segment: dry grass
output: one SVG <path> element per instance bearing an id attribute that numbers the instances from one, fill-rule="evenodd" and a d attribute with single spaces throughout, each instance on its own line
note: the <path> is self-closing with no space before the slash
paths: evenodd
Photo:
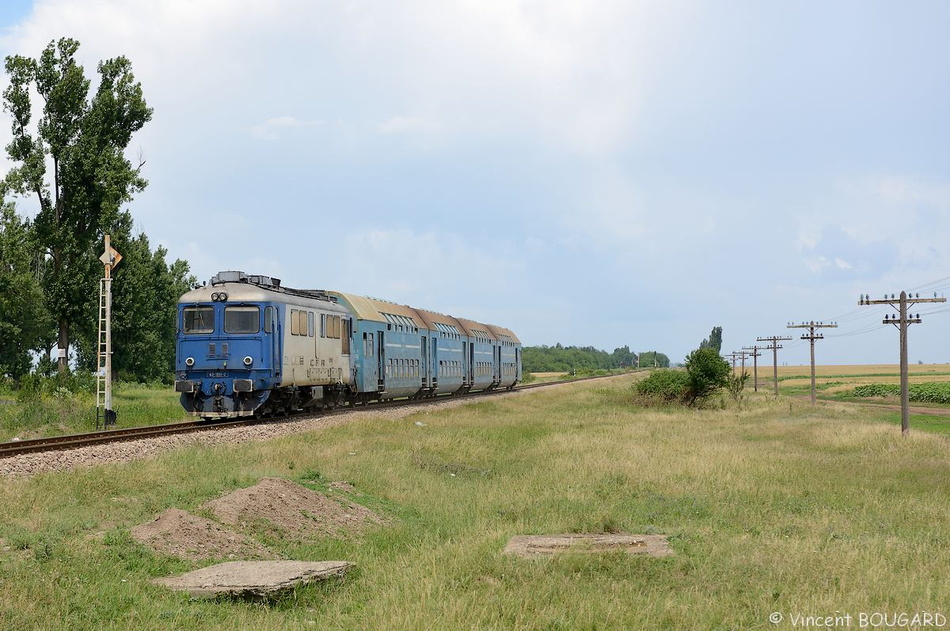
<path id="1" fill-rule="evenodd" d="M 633 377 L 572 384 L 395 420 L 379 418 L 259 444 L 225 448 L 191 448 L 128 465 L 10 481 L 0 492 L 6 515 L 0 536 L 13 550 L 0 554 L 0 628 L 163 628 L 612 629 L 768 629 L 770 612 L 832 615 L 836 612 L 940 611 L 950 599 L 945 569 L 950 566 L 950 494 L 950 444 L 944 437 L 913 431 L 909 440 L 866 408 L 837 403 L 812 408 L 795 397 L 750 396 L 743 407 L 641 409 L 631 405 Z M 151 585 L 151 577 L 192 568 L 140 549 L 128 536 L 129 527 L 171 506 L 191 509 L 223 492 L 255 482 L 265 475 L 320 482 L 346 480 L 362 493 L 360 502 L 391 520 L 357 540 L 321 537 L 304 544 L 286 542 L 280 553 L 301 560 L 346 559 L 358 568 L 344 583 L 303 590 L 292 600 L 264 607 L 192 602 Z M 676 556 L 656 560 L 615 554 L 524 560 L 501 553 L 511 535 L 566 532 L 623 532 L 668 535 Z"/>

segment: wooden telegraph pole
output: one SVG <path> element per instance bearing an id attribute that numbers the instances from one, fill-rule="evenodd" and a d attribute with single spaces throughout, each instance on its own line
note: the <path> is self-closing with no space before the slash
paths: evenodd
<path id="1" fill-rule="evenodd" d="M 111 331 L 111 308 L 112 298 L 111 287 L 112 279 L 111 274 L 114 267 L 118 264 L 122 257 L 111 245 L 110 235 L 105 235 L 105 244 L 104 253 L 99 257 L 104 266 L 104 276 L 100 282 L 99 325 L 97 363 L 97 377 L 96 426 L 98 430 L 100 419 L 100 408 L 102 408 L 102 424 L 104 428 L 116 423 L 116 414 L 112 407 L 112 354 Z"/>
<path id="2" fill-rule="evenodd" d="M 797 324 L 788 324 L 786 328 L 803 328 L 808 329 L 808 333 L 801 336 L 801 339 L 810 341 L 811 351 L 811 402 L 812 406 L 816 406 L 816 378 L 815 355 L 815 341 L 824 337 L 821 333 L 815 333 L 816 329 L 821 328 L 836 328 L 838 324 L 834 323 L 827 324 L 812 322 Z"/>
<path id="3" fill-rule="evenodd" d="M 757 341 L 770 343 L 763 348 L 773 350 L 773 369 L 774 387 L 775 395 L 778 396 L 777 359 L 777 350 L 783 347 L 777 342 L 790 340 L 793 338 L 786 336 L 773 336 L 769 337 L 758 337 Z"/>
<path id="4" fill-rule="evenodd" d="M 756 344 L 752 347 L 743 347 L 743 350 L 750 351 L 749 354 L 753 359 L 753 370 L 754 392 L 757 392 L 757 357 L 761 356 L 761 353 L 757 352 L 763 347 L 758 347 Z"/>
<path id="5" fill-rule="evenodd" d="M 919 293 L 914 296 L 910 296 L 903 290 L 898 299 L 893 295 L 880 300 L 873 300 L 867 295 L 861 295 L 858 305 L 866 305 L 887 304 L 898 310 L 898 316 L 892 318 L 886 315 L 883 324 L 895 325 L 900 331 L 900 365 L 901 387 L 901 411 L 902 433 L 904 437 L 909 436 L 909 374 L 908 363 L 907 330 L 910 324 L 922 322 L 918 314 L 912 318 L 908 312 L 908 307 L 918 303 L 935 303 L 946 302 L 946 298 L 942 297 L 938 298 L 935 293 L 934 298 L 920 298 Z"/>

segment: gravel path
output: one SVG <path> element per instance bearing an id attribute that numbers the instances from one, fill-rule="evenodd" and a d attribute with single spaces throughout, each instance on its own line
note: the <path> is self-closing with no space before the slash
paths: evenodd
<path id="1" fill-rule="evenodd" d="M 84 447 L 61 451 L 23 454 L 0 459 L 0 476 L 28 476 L 38 473 L 60 471 L 129 461 L 146 458 L 178 448 L 197 444 L 206 445 L 236 444 L 251 441 L 258 441 L 331 427 L 367 418 L 399 419 L 419 412 L 448 409 L 477 402 L 467 398 L 449 398 L 445 400 L 411 406 L 388 408 L 375 408 L 371 406 L 324 417 L 298 418 L 280 421 L 264 422 L 250 426 L 228 428 Z M 527 392 L 513 392 L 496 395 L 505 397 L 523 395 Z"/>

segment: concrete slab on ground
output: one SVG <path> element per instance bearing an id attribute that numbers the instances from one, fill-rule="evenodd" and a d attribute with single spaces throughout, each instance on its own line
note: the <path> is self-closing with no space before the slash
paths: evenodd
<path id="1" fill-rule="evenodd" d="M 558 553 L 598 553 L 619 551 L 656 557 L 665 557 L 673 554 L 665 535 L 607 534 L 568 533 L 556 535 L 521 535 L 512 537 L 504 549 L 505 553 L 529 557 L 540 555 L 550 555 Z"/>
<path id="2" fill-rule="evenodd" d="M 257 598 L 276 595 L 302 584 L 344 575 L 353 564 L 345 561 L 308 562 L 302 561 L 236 561 L 210 566 L 181 575 L 156 579 L 152 582 L 180 591 L 187 591 L 191 596 L 212 598 L 223 595 Z"/>

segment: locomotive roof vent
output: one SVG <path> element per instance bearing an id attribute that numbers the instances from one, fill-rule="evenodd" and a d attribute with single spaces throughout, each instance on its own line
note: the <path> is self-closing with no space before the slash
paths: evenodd
<path id="1" fill-rule="evenodd" d="M 246 278 L 248 283 L 264 287 L 280 288 L 281 279 L 260 275 L 251 275 Z"/>
<path id="2" fill-rule="evenodd" d="M 247 282 L 247 275 L 241 271 L 221 271 L 211 278 L 211 284 L 214 285 L 228 283 Z"/>
<path id="3" fill-rule="evenodd" d="M 217 273 L 211 280 L 212 286 L 227 283 L 246 283 L 266 288 L 279 289 L 281 284 L 280 279 L 262 275 L 249 275 L 241 271 L 230 270 Z"/>

